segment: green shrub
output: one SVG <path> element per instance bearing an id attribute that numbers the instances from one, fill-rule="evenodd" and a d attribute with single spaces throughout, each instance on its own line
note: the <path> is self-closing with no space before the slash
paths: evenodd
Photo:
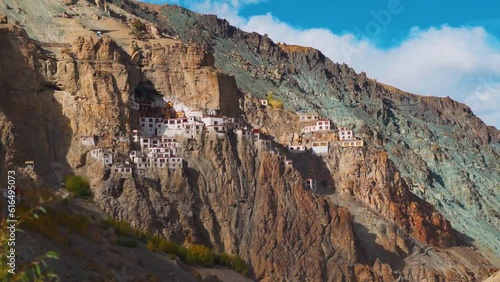
<path id="1" fill-rule="evenodd" d="M 81 176 L 75 175 L 70 175 L 72 176 L 67 176 L 65 180 L 66 189 L 73 194 L 77 196 L 84 197 L 88 197 L 92 196 L 89 183 L 86 179 Z"/>
<path id="2" fill-rule="evenodd" d="M 129 223 L 125 221 L 116 220 L 111 218 L 106 218 L 108 219 L 102 219 L 101 222 L 102 225 L 108 227 L 113 227 L 116 233 L 121 234 L 119 235 L 130 236 L 134 234 L 133 230 Z"/>
<path id="3" fill-rule="evenodd" d="M 186 248 L 187 250 L 185 261 L 189 264 L 199 264 L 205 266 L 211 266 L 214 264 L 215 260 L 215 255 L 213 251 L 207 247 L 203 245 L 198 245 L 194 244 L 196 245 L 191 245 Z"/>
<path id="4" fill-rule="evenodd" d="M 138 246 L 138 242 L 134 239 L 129 237 L 119 236 L 118 237 L 116 241 L 117 244 L 122 246 L 134 248 Z"/>
<path id="5" fill-rule="evenodd" d="M 82 235 L 87 235 L 89 228 L 89 221 L 87 217 L 82 215 L 77 215 L 71 214 L 63 210 L 56 210 L 52 208 L 47 208 L 45 213 L 38 215 L 37 218 L 30 218 L 25 220 L 22 225 L 29 229 L 38 232 L 47 238 L 62 244 L 68 241 L 63 238 L 63 237 L 59 231 L 60 226 L 75 233 Z"/>
<path id="6" fill-rule="evenodd" d="M 283 103 L 282 99 L 275 99 L 273 94 L 270 90 L 270 93 L 269 91 L 266 97 L 266 101 L 267 100 L 269 105 L 273 108 L 276 108 L 283 109 L 284 106 Z"/>
<path id="7" fill-rule="evenodd" d="M 217 264 L 231 268 L 235 270 L 241 274 L 245 276 L 248 276 L 249 268 L 245 261 L 240 257 L 236 255 L 228 255 L 227 253 L 221 252 L 223 253 L 218 253 L 216 256 L 216 262 Z"/>
<path id="8" fill-rule="evenodd" d="M 115 230 L 115 232 L 121 235 L 126 236 L 132 236 L 145 243 L 149 242 L 147 241 L 152 237 L 148 233 L 137 229 L 132 228 L 129 223 L 125 221 L 117 220 L 111 218 L 108 218 L 100 220 L 100 225 L 106 227 L 113 227 Z"/>

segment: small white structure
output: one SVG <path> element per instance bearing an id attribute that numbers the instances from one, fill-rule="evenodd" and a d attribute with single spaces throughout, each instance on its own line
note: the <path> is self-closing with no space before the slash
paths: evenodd
<path id="1" fill-rule="evenodd" d="M 139 121 L 143 135 L 144 136 L 148 137 L 152 137 L 157 135 L 157 131 L 158 125 L 159 123 L 163 123 L 163 119 L 162 118 L 150 117 L 141 117 Z"/>
<path id="2" fill-rule="evenodd" d="M 325 119 L 321 119 L 323 120 L 317 120 L 315 125 L 305 126 L 304 127 L 303 132 L 306 133 L 310 132 L 323 131 L 330 130 L 330 121 Z"/>
<path id="3" fill-rule="evenodd" d="M 137 130 L 133 130 L 132 133 L 132 138 L 133 142 L 138 143 L 136 142 L 140 142 L 140 138 L 143 136 L 142 131 Z"/>
<path id="4" fill-rule="evenodd" d="M 207 127 L 212 126 L 223 125 L 225 120 L 224 121 L 224 117 L 218 116 L 205 116 L 201 118 L 201 120 L 205 125 Z"/>
<path id="5" fill-rule="evenodd" d="M 260 130 L 258 129 L 253 129 L 252 132 L 252 137 L 254 142 L 258 141 L 259 139 L 260 141 L 261 135 Z"/>
<path id="6" fill-rule="evenodd" d="M 203 131 L 204 124 L 201 122 L 194 121 L 192 122 L 183 124 L 183 136 L 190 139 L 200 139 L 201 135 L 202 135 Z"/>
<path id="7" fill-rule="evenodd" d="M 90 153 L 91 157 L 97 160 L 99 160 L 102 156 L 102 152 L 103 150 L 99 148 L 100 149 L 95 149 L 90 151 Z"/>
<path id="8" fill-rule="evenodd" d="M 102 156 L 104 165 L 111 166 L 113 163 L 113 154 L 111 153 L 103 153 L 103 155 Z"/>
<path id="9" fill-rule="evenodd" d="M 233 131 L 236 135 L 239 141 L 240 140 L 248 140 L 248 141 L 252 140 L 252 133 L 244 128 L 236 128 L 238 129 L 234 129 Z"/>
<path id="10" fill-rule="evenodd" d="M 182 158 L 169 158 L 168 161 L 168 167 L 169 169 L 173 169 L 182 168 Z"/>
<path id="11" fill-rule="evenodd" d="M 82 145 L 85 146 L 93 146 L 97 145 L 95 143 L 95 138 L 92 136 L 82 136 L 80 140 Z"/>
<path id="12" fill-rule="evenodd" d="M 241 126 L 241 122 L 239 118 L 223 117 L 224 121 L 224 125 L 230 130 L 237 128 Z"/>
<path id="13" fill-rule="evenodd" d="M 328 154 L 329 146 L 329 142 L 327 141 L 321 141 L 317 142 L 312 142 L 312 152 L 315 154 L 319 155 L 324 154 Z"/>
<path id="14" fill-rule="evenodd" d="M 140 146 L 141 150 L 143 150 L 148 149 L 151 145 L 151 138 L 145 137 L 141 137 L 140 140 Z"/>
<path id="15" fill-rule="evenodd" d="M 138 168 L 135 170 L 132 171 L 135 172 L 136 175 L 140 176 L 144 176 L 145 174 L 145 169 L 139 168 Z"/>
<path id="16" fill-rule="evenodd" d="M 338 127 L 338 135 L 340 140 L 349 140 L 353 139 L 353 131 L 348 129 L 347 127 Z"/>
<path id="17" fill-rule="evenodd" d="M 285 159 L 284 163 L 286 167 L 292 167 L 293 165 L 293 161 L 288 159 Z"/>
<path id="18" fill-rule="evenodd" d="M 131 167 L 118 164 L 117 164 L 113 166 L 113 172 L 116 173 L 121 174 L 123 176 L 131 175 L 132 173 L 132 169 Z"/>
<path id="19" fill-rule="evenodd" d="M 34 168 L 34 161 L 28 160 L 30 161 L 25 161 L 25 164 L 26 168 L 33 170 Z"/>
<path id="20" fill-rule="evenodd" d="M 288 147 L 288 151 L 292 153 L 300 153 L 305 152 L 306 148 L 305 146 L 301 145 L 289 145 Z"/>
<path id="21" fill-rule="evenodd" d="M 319 118 L 319 116 L 317 115 L 304 114 L 300 114 L 299 117 L 299 121 L 304 122 L 316 120 L 320 119 Z"/>
<path id="22" fill-rule="evenodd" d="M 268 101 L 265 99 L 260 99 L 259 102 L 262 107 L 267 107 L 268 105 Z"/>
<path id="23" fill-rule="evenodd" d="M 217 137 L 222 137 L 226 136 L 227 129 L 226 126 L 222 125 L 210 125 L 212 126 L 207 126 L 207 131 L 210 132 L 215 133 Z"/>
<path id="24" fill-rule="evenodd" d="M 364 145 L 364 141 L 362 140 L 342 140 L 344 141 L 340 141 L 340 146 L 343 147 L 363 147 Z"/>
<path id="25" fill-rule="evenodd" d="M 312 191 L 316 191 L 317 187 L 317 184 L 315 179 L 313 179 L 309 178 L 304 181 L 304 185 L 305 189 L 308 189 Z"/>
<path id="26" fill-rule="evenodd" d="M 319 120 L 316 122 L 317 130 L 319 131 L 326 130 L 330 130 L 330 121 L 326 119 L 321 119 L 323 120 Z"/>
<path id="27" fill-rule="evenodd" d="M 266 140 L 260 139 L 255 143 L 258 150 L 265 151 L 271 151 L 271 142 L 270 140 Z"/>

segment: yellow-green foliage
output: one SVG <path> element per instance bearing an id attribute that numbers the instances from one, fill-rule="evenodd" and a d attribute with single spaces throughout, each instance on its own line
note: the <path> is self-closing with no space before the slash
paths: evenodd
<path id="1" fill-rule="evenodd" d="M 103 219 L 100 221 L 102 226 L 109 227 L 113 227 L 115 230 L 115 232 L 121 235 L 126 236 L 133 236 L 138 238 L 143 241 L 147 241 L 148 240 L 150 236 L 144 232 L 136 229 L 132 228 L 128 222 L 124 221 L 117 220 L 110 218 L 106 218 L 108 219 Z"/>
<path id="2" fill-rule="evenodd" d="M 215 260 L 215 256 L 214 252 L 207 247 L 203 245 L 199 245 L 195 244 L 187 247 L 186 257 L 185 259 L 186 263 L 191 264 L 199 264 L 205 266 L 211 266 L 214 264 Z"/>
<path id="3" fill-rule="evenodd" d="M 275 99 L 273 94 L 272 92 L 268 92 L 266 99 L 268 103 L 272 108 L 283 109 L 284 106 L 283 103 L 282 99 Z"/>
<path id="4" fill-rule="evenodd" d="M 92 196 L 92 194 L 90 190 L 90 186 L 87 180 L 81 176 L 77 175 L 71 175 L 66 177 L 66 183 L 65 181 L 66 189 L 69 191 L 73 194 L 82 197 L 88 197 Z"/>
<path id="5" fill-rule="evenodd" d="M 236 255 L 228 255 L 227 253 L 221 252 L 223 253 L 218 253 L 216 256 L 216 263 L 223 266 L 229 267 L 235 270 L 241 274 L 245 276 L 248 276 L 249 270 L 249 268 L 245 261 L 240 257 Z"/>
<path id="6" fill-rule="evenodd" d="M 67 240 L 60 231 L 61 227 L 78 234 L 83 235 L 87 235 L 89 228 L 89 222 L 87 217 L 80 215 L 71 214 L 63 210 L 56 210 L 52 208 L 47 208 L 47 212 L 38 216 L 38 218 L 31 218 L 26 220 L 23 224 L 26 228 L 38 232 L 48 238 L 60 243 L 65 243 Z"/>
<path id="7" fill-rule="evenodd" d="M 176 256 L 182 260 L 189 264 L 194 264 L 206 266 L 213 266 L 215 263 L 232 268 L 244 275 L 248 275 L 249 267 L 241 257 L 232 255 L 228 255 L 224 253 L 216 253 L 206 246 L 195 244 L 187 246 L 180 245 L 170 240 L 165 239 L 157 235 L 152 236 L 144 232 L 132 228 L 127 222 L 111 219 L 104 219 L 100 221 L 103 226 L 114 227 L 116 232 L 120 235 L 118 238 L 117 243 L 125 246 L 134 247 L 136 242 L 132 242 L 130 237 L 136 237 L 146 241 L 146 247 L 150 250 L 155 251 L 159 251 L 167 253 L 169 257 Z"/>
<path id="8" fill-rule="evenodd" d="M 0 281 L 22 282 L 35 281 L 58 281 L 58 276 L 47 269 L 46 260 L 49 259 L 58 259 L 59 257 L 57 253 L 53 252 L 48 252 L 27 263 L 22 263 L 18 260 L 15 270 L 15 274 L 9 273 L 10 267 L 8 264 L 10 262 L 7 256 L 10 255 L 10 248 L 8 244 L 10 236 L 10 232 L 7 228 L 9 224 L 3 219 L 0 223 Z M 33 208 L 27 211 L 21 213 L 19 210 L 21 216 L 17 217 L 18 223 L 19 225 L 27 220 L 36 220 L 37 215 L 45 211 L 39 204 Z"/>
<path id="9" fill-rule="evenodd" d="M 209 248 L 203 245 L 194 244 L 186 247 L 169 240 L 168 240 L 156 235 L 149 239 L 146 245 L 149 250 L 160 251 L 167 253 L 170 258 L 173 254 L 189 264 L 195 264 L 207 266 L 211 266 L 217 264 L 231 268 L 244 275 L 247 276 L 249 272 L 249 268 L 245 261 L 241 257 L 234 255 L 229 255 L 225 253 L 216 253 Z"/>

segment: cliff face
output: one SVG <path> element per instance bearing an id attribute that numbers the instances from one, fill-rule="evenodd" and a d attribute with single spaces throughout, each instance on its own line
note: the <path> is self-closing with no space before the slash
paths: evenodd
<path id="1" fill-rule="evenodd" d="M 500 152 L 499 131 L 493 127 L 488 127 L 471 112 L 470 108 L 448 98 L 424 97 L 410 94 L 367 78 L 365 73 L 357 74 L 346 65 L 335 64 L 317 50 L 295 46 L 277 45 L 265 36 L 241 31 L 214 16 L 199 15 L 175 6 L 164 6 L 161 10 L 164 16 L 154 19 L 186 41 L 198 43 L 213 51 L 217 68 L 235 76 L 238 84 L 245 92 L 262 97 L 269 91 L 273 91 L 277 97 L 282 97 L 289 108 L 299 111 L 316 112 L 332 120 L 335 125 L 352 127 L 372 148 L 385 150 L 411 191 L 420 198 L 433 205 L 448 218 L 456 229 L 498 255 L 500 251 L 498 237 L 499 223 L 497 219 L 500 206 L 498 194 L 495 190 L 500 180 L 497 162 Z"/>
<path id="2" fill-rule="evenodd" d="M 0 25 L 0 79 L 4 86 L 0 90 L 0 166 L 3 175 L 7 169 L 22 165 L 24 160 L 36 160 L 35 172 L 50 185 L 61 182 L 65 173 L 75 172 L 89 177 L 97 205 L 109 215 L 174 240 L 207 244 L 218 250 L 241 255 L 251 265 L 253 278 L 266 281 L 391 281 L 398 278 L 414 281 L 429 279 L 450 281 L 481 279 L 494 272 L 494 267 L 476 250 L 459 246 L 462 238 L 452 227 L 494 249 L 498 243 L 493 219 L 498 208 L 494 187 L 498 181 L 495 160 L 498 156 L 498 130 L 486 127 L 465 107 L 451 100 L 411 95 L 373 81 L 343 65 L 334 64 L 317 50 L 292 46 L 276 45 L 267 37 L 242 32 L 212 16 L 200 16 L 174 6 L 143 6 L 125 1 L 110 1 L 97 7 L 84 1 L 75 6 L 72 1 L 67 6 L 48 0 L 52 4 L 72 12 L 93 11 L 103 19 L 98 21 L 127 27 L 127 22 L 136 15 L 158 27 L 161 33 L 178 34 L 187 44 L 172 38 L 153 39 L 146 43 L 124 38 L 128 32 L 106 31 L 111 35 L 98 38 L 87 34 L 70 42 L 43 43 L 32 39 L 19 27 Z M 274 137 L 273 146 L 282 148 L 301 131 L 302 125 L 290 109 L 316 112 L 332 120 L 334 124 L 351 126 L 369 145 L 360 149 L 333 148 L 326 158 L 308 154 L 289 156 L 294 162 L 292 167 L 281 166 L 276 156 L 241 141 L 231 134 L 223 138 L 208 135 L 197 141 L 182 142 L 184 169 L 170 170 L 148 169 L 144 177 L 120 177 L 87 156 L 91 148 L 114 146 L 123 157 L 132 147 L 126 134 L 137 127 L 137 113 L 130 108 L 130 96 L 143 83 L 160 94 L 197 109 L 217 109 L 229 116 L 242 116 L 244 121 Z M 287 111 L 259 107 L 255 97 L 262 98 L 269 90 L 285 100 Z M 317 194 L 303 189 L 306 178 L 316 178 L 323 189 Z M 82 136 L 95 136 L 97 146 L 83 146 Z M 334 133 L 311 137 L 307 142 L 322 138 L 335 140 Z M 37 30 L 34 25 L 26 22 L 27 30 Z M 483 237 L 476 236 L 474 227 L 482 231 Z M 84 15 L 74 17 L 86 24 Z M 469 208 L 475 212 L 469 214 L 462 213 Z M 474 166 L 463 166 L 474 159 Z"/>
<path id="3" fill-rule="evenodd" d="M 362 261 L 354 235 L 350 215 L 346 209 L 334 206 L 325 199 L 305 191 L 302 186 L 303 180 L 296 171 L 282 168 L 276 157 L 266 152 L 258 153 L 253 146 L 211 136 L 207 136 L 201 143 L 185 147 L 186 151 L 183 157 L 189 166 L 183 172 L 179 170 L 171 173 L 152 171 L 142 183 L 130 178 L 120 183 L 113 175 L 108 179 L 93 185 L 96 189 L 96 201 L 108 213 L 118 218 L 132 222 L 136 226 L 159 232 L 165 236 L 181 241 L 185 239 L 191 242 L 210 244 L 217 249 L 239 254 L 251 263 L 255 278 L 274 281 L 299 279 L 303 277 L 316 281 L 326 278 L 336 280 L 351 276 L 352 266 Z"/>

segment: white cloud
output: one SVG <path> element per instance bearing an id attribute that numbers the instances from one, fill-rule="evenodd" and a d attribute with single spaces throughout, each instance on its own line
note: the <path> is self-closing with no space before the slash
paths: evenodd
<path id="1" fill-rule="evenodd" d="M 294 27 L 272 16 L 272 14 L 258 15 L 247 18 L 241 17 L 237 12 L 245 5 L 260 2 L 262 0 L 178 0 L 181 4 L 198 12 L 215 14 L 246 31 L 255 31 L 262 34 L 266 33 L 275 41 L 314 47 L 320 50 L 335 62 L 347 63 L 359 72 L 365 71 L 368 76 L 410 92 L 420 94 L 430 94 L 436 96 L 449 96 L 470 106 L 476 114 L 488 124 L 500 127 L 500 49 L 496 39 L 481 27 L 451 27 L 446 25 L 424 29 L 416 27 L 409 31 L 408 37 L 398 46 L 387 50 L 379 49 L 367 39 L 359 39 L 352 33 L 337 35 L 325 28 L 302 29 Z"/>

